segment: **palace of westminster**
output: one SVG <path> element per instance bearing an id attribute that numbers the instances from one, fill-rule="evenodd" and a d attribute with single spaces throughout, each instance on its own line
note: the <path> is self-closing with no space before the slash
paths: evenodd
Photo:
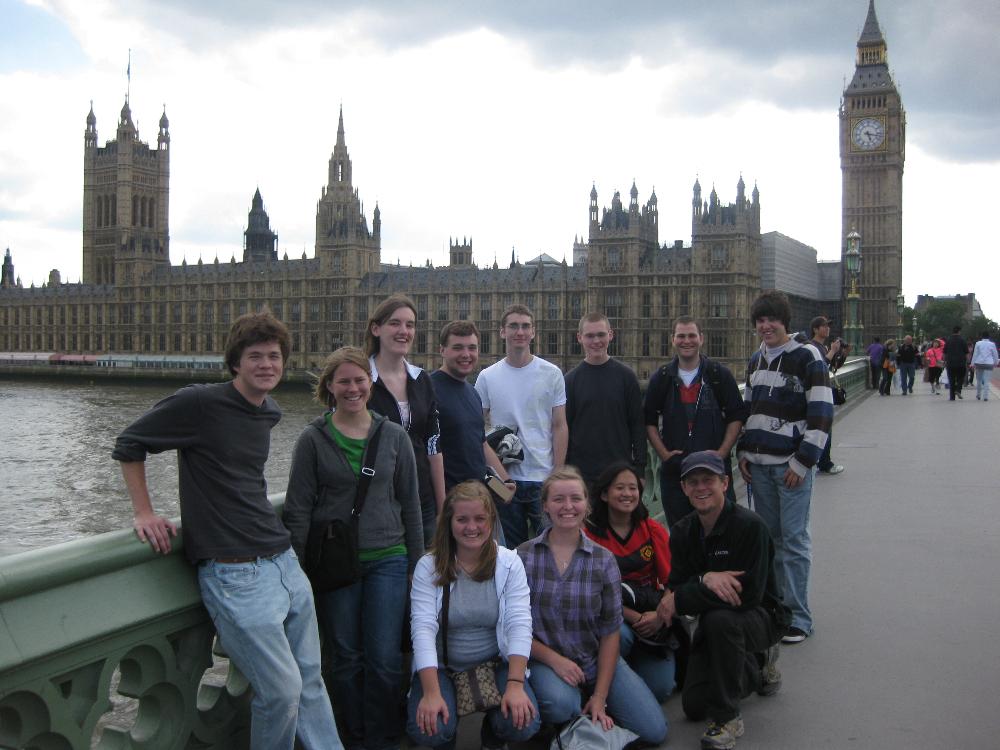
<path id="1" fill-rule="evenodd" d="M 0 277 L 0 351 L 86 353 L 221 354 L 228 329 L 237 316 L 267 306 L 290 327 L 294 342 L 289 368 L 312 369 L 339 345 L 360 344 L 369 312 L 390 293 L 404 292 L 417 303 L 418 332 L 411 359 L 423 366 L 434 366 L 438 331 L 450 319 L 470 319 L 480 327 L 483 367 L 504 355 L 498 332 L 501 312 L 512 303 L 527 304 L 536 315 L 535 352 L 567 370 L 582 356 L 574 335 L 581 315 L 595 310 L 607 313 L 617 334 L 611 350 L 645 379 L 671 355 L 671 322 L 681 314 L 694 315 L 706 336 L 706 353 L 731 365 L 738 377 L 755 342 L 748 316 L 750 304 L 762 288 L 781 288 L 793 299 L 793 328 L 803 328 L 814 314 L 831 315 L 839 329 L 847 286 L 843 262 L 816 263 L 815 250 L 777 232 L 760 233 L 761 201 L 756 186 L 748 196 L 741 176 L 733 203 L 722 204 L 714 187 L 705 201 L 698 180 L 693 185 L 690 244 L 660 244 L 656 192 L 641 204 L 633 183 L 627 205 L 616 191 L 609 207 L 600 207 L 596 187 L 590 191 L 588 237 L 574 242 L 572 264 L 545 256 L 504 268 L 475 266 L 471 242 L 451 240 L 448 267 L 405 267 L 381 262 L 381 211 L 376 205 L 370 225 L 354 183 L 341 115 L 327 179 L 316 206 L 315 257 L 280 258 L 259 190 L 253 196 L 241 261 L 170 264 L 168 223 L 170 138 L 166 113 L 160 118 L 155 148 L 140 140 L 126 98 L 114 139 L 99 147 L 95 112 L 88 113 L 84 135 L 83 258 L 81 283 L 65 284 L 55 269 L 43 287 L 22 287 L 8 248 Z M 906 116 L 886 63 L 886 45 L 871 2 L 859 41 L 854 76 L 841 97 L 839 132 L 843 190 L 841 258 L 849 231 L 857 230 L 863 238 L 860 311 L 866 337 L 894 333 L 902 274 L 902 181 Z"/>

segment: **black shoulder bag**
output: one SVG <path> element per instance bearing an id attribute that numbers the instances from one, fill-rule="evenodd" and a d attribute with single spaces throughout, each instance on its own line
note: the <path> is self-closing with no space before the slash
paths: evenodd
<path id="1" fill-rule="evenodd" d="M 349 521 L 337 520 L 311 524 L 306 544 L 304 569 L 312 585 L 314 593 L 326 593 L 352 584 L 361 579 L 358 542 L 359 520 L 370 483 L 375 474 L 374 468 L 381 429 L 380 422 L 368 442 L 358 482 L 353 509 Z"/>

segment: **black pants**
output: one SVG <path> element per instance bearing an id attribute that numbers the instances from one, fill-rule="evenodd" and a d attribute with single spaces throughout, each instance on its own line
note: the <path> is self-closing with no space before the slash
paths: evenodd
<path id="1" fill-rule="evenodd" d="M 870 361 L 871 389 L 880 389 L 880 384 L 882 369 L 881 363 L 876 364 L 876 363 Z"/>
<path id="2" fill-rule="evenodd" d="M 893 374 L 890 370 L 882 368 L 881 382 L 879 388 L 880 393 L 884 395 L 890 395 Z"/>
<path id="3" fill-rule="evenodd" d="M 964 381 L 966 377 L 966 368 L 964 364 L 956 366 L 948 365 L 947 370 L 949 381 L 950 399 L 954 401 L 956 394 L 961 394 Z"/>
<path id="4" fill-rule="evenodd" d="M 771 616 L 761 606 L 745 611 L 722 609 L 711 610 L 702 614 L 691 647 L 682 693 L 682 706 L 687 718 L 698 721 L 708 718 L 721 723 L 728 721 L 739 715 L 739 701 L 761 687 L 761 671 L 762 661 L 757 655 L 776 642 L 779 637 Z"/>
<path id="5" fill-rule="evenodd" d="M 817 469 L 822 472 L 826 472 L 830 470 L 834 464 L 834 463 L 831 457 L 832 439 L 832 426 L 828 431 L 826 444 L 822 455 L 817 465 Z"/>

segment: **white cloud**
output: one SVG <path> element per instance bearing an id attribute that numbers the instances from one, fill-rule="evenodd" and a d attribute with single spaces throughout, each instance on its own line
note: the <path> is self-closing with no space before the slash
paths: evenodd
<path id="1" fill-rule="evenodd" d="M 330 21 L 322 11 L 275 30 L 242 17 L 237 24 L 181 3 L 160 7 L 157 17 L 104 0 L 98 3 L 55 5 L 88 60 L 56 74 L 27 71 L 0 74 L 5 97 L 0 103 L 0 206 L 0 244 L 11 246 L 19 276 L 41 283 L 54 266 L 79 279 L 83 128 L 93 98 L 101 143 L 112 137 L 125 90 L 126 45 L 133 44 L 131 107 L 143 138 L 153 142 L 163 101 L 171 124 L 171 246 L 173 262 L 239 258 L 250 197 L 259 186 L 283 253 L 313 252 L 316 205 L 335 141 L 338 109 L 342 102 L 354 178 L 369 217 L 377 199 L 383 215 L 383 261 L 445 263 L 448 236 L 472 236 L 477 263 L 507 262 L 513 245 L 523 261 L 542 251 L 570 258 L 573 235 L 586 232 L 588 194 L 593 181 L 605 206 L 616 189 L 626 196 L 634 178 L 643 202 L 656 187 L 661 217 L 660 241 L 690 240 L 691 186 L 698 175 L 706 197 L 714 182 L 724 204 L 734 200 L 738 176 L 761 189 L 763 231 L 775 229 L 815 246 L 821 258 L 837 258 L 841 240 L 837 105 L 865 8 L 847 29 L 828 29 L 844 47 L 832 52 L 829 40 L 811 50 L 789 30 L 817 26 L 798 14 L 776 32 L 765 50 L 718 46 L 729 32 L 683 34 L 713 20 L 702 11 L 685 26 L 657 23 L 617 26 L 604 37 L 578 23 L 518 34 L 523 19 L 463 15 L 437 29 L 418 13 L 408 44 L 390 44 L 374 25 L 383 10 L 351 10 Z M 921 63 L 897 54 L 893 59 L 909 116 L 907 163 L 904 179 L 904 291 L 912 302 L 918 293 L 978 292 L 988 315 L 1000 316 L 1000 293 L 983 281 L 996 275 L 995 253 L 969 264 L 939 262 L 941 247 L 981 247 L 980 223 L 954 219 L 956 211 L 972 213 L 995 192 L 1000 163 L 974 161 L 960 167 L 936 156 L 971 133 L 984 142 L 992 132 L 974 112 L 962 127 L 906 99 Z M 894 55 L 894 32 L 906 39 L 913 31 L 893 28 L 882 18 Z M 392 33 L 406 39 L 401 19 Z"/>

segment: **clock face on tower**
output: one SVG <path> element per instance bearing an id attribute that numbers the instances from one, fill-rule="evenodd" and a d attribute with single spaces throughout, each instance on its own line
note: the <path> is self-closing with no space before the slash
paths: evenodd
<path id="1" fill-rule="evenodd" d="M 863 118 L 854 123 L 852 129 L 852 139 L 853 143 L 858 149 L 867 150 L 873 150 L 878 148 L 884 143 L 885 130 L 884 123 L 881 119 L 869 118 Z"/>

